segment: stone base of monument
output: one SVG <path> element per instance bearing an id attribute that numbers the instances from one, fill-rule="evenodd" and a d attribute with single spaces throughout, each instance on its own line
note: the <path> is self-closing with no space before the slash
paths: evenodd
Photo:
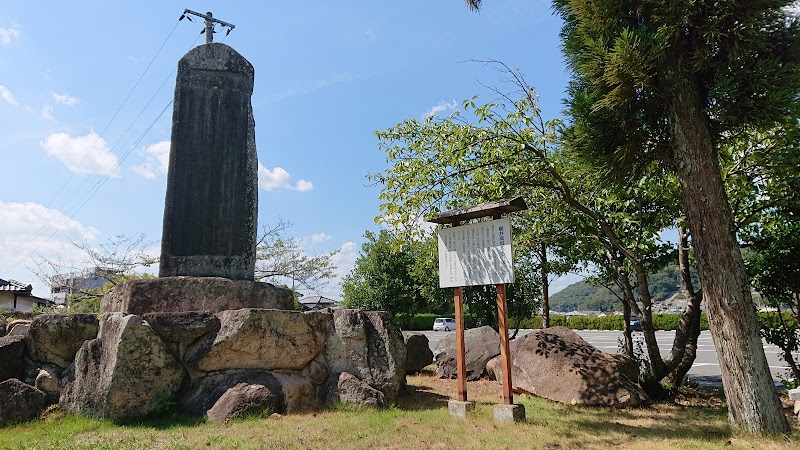
<path id="1" fill-rule="evenodd" d="M 99 315 L 42 315 L 35 318 L 25 336 L 0 337 L 0 425 L 31 417 L 5 414 L 16 411 L 34 411 L 36 416 L 50 402 L 58 401 L 62 411 L 110 419 L 144 416 L 160 412 L 170 405 L 178 412 L 208 417 L 217 422 L 268 411 L 284 414 L 299 413 L 341 403 L 365 406 L 385 407 L 395 403 L 405 381 L 405 347 L 402 333 L 388 313 L 342 309 L 331 312 L 305 312 L 252 308 L 244 308 L 213 313 L 199 311 L 152 313 L 140 316 L 118 312 Z"/>
<path id="2" fill-rule="evenodd" d="M 253 281 L 235 280 L 218 277 L 201 277 L 178 276 L 146 279 L 129 280 L 119 284 L 104 296 L 101 306 L 101 313 L 120 312 L 139 315 L 156 312 L 207 311 L 214 313 L 226 310 L 246 308 L 256 308 L 290 310 L 294 309 L 294 299 L 290 289 L 275 286 L 271 284 Z"/>
<path id="3" fill-rule="evenodd" d="M 475 402 L 470 401 L 448 400 L 448 409 L 449 415 L 459 418 L 466 418 L 467 414 L 475 411 Z"/>
<path id="4" fill-rule="evenodd" d="M 519 404 L 496 404 L 494 407 L 494 420 L 498 423 L 503 423 L 524 422 L 526 419 L 526 415 L 524 406 Z"/>

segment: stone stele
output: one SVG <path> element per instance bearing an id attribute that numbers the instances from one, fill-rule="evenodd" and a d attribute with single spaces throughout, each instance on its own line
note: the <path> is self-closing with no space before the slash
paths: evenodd
<path id="1" fill-rule="evenodd" d="M 233 48 L 221 43 L 210 43 L 193 48 L 179 61 L 174 100 L 173 119 L 165 204 L 159 276 L 221 277 L 236 280 L 253 280 L 254 274 L 257 223 L 257 165 L 254 123 L 251 101 L 254 82 L 254 67 Z"/>

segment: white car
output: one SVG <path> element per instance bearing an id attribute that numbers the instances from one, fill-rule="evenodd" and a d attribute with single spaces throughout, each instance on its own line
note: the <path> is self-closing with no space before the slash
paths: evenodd
<path id="1" fill-rule="evenodd" d="M 436 318 L 433 325 L 433 331 L 448 331 L 455 330 L 456 326 L 455 320 L 451 318 Z"/>

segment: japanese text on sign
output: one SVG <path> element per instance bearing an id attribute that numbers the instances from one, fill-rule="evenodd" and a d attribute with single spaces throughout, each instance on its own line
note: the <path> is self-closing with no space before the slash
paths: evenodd
<path id="1" fill-rule="evenodd" d="M 511 227 L 509 218 L 494 220 L 439 230 L 438 239 L 440 288 L 453 287 L 513 283 L 514 279 L 511 239 Z"/>

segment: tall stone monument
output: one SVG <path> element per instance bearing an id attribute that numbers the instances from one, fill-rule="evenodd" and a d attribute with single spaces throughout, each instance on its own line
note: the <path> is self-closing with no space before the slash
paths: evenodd
<path id="1" fill-rule="evenodd" d="M 254 68 L 247 60 L 232 48 L 222 43 L 209 43 L 192 49 L 179 61 L 174 101 L 173 123 L 164 215 L 159 277 L 174 276 L 220 277 L 238 280 L 253 280 L 254 272 L 257 223 L 257 164 L 254 123 L 250 98 L 253 92 Z"/>
<path id="2" fill-rule="evenodd" d="M 101 312 L 123 312 L 140 315 L 146 313 L 200 311 L 214 312 L 244 308 L 293 309 L 294 294 L 288 289 L 254 281 L 257 222 L 257 164 L 254 123 L 251 103 L 254 81 L 254 67 L 234 49 L 222 43 L 207 43 L 188 52 L 179 62 L 175 93 L 172 135 L 165 203 L 159 278 L 124 281 L 106 294 L 101 305 Z"/>

